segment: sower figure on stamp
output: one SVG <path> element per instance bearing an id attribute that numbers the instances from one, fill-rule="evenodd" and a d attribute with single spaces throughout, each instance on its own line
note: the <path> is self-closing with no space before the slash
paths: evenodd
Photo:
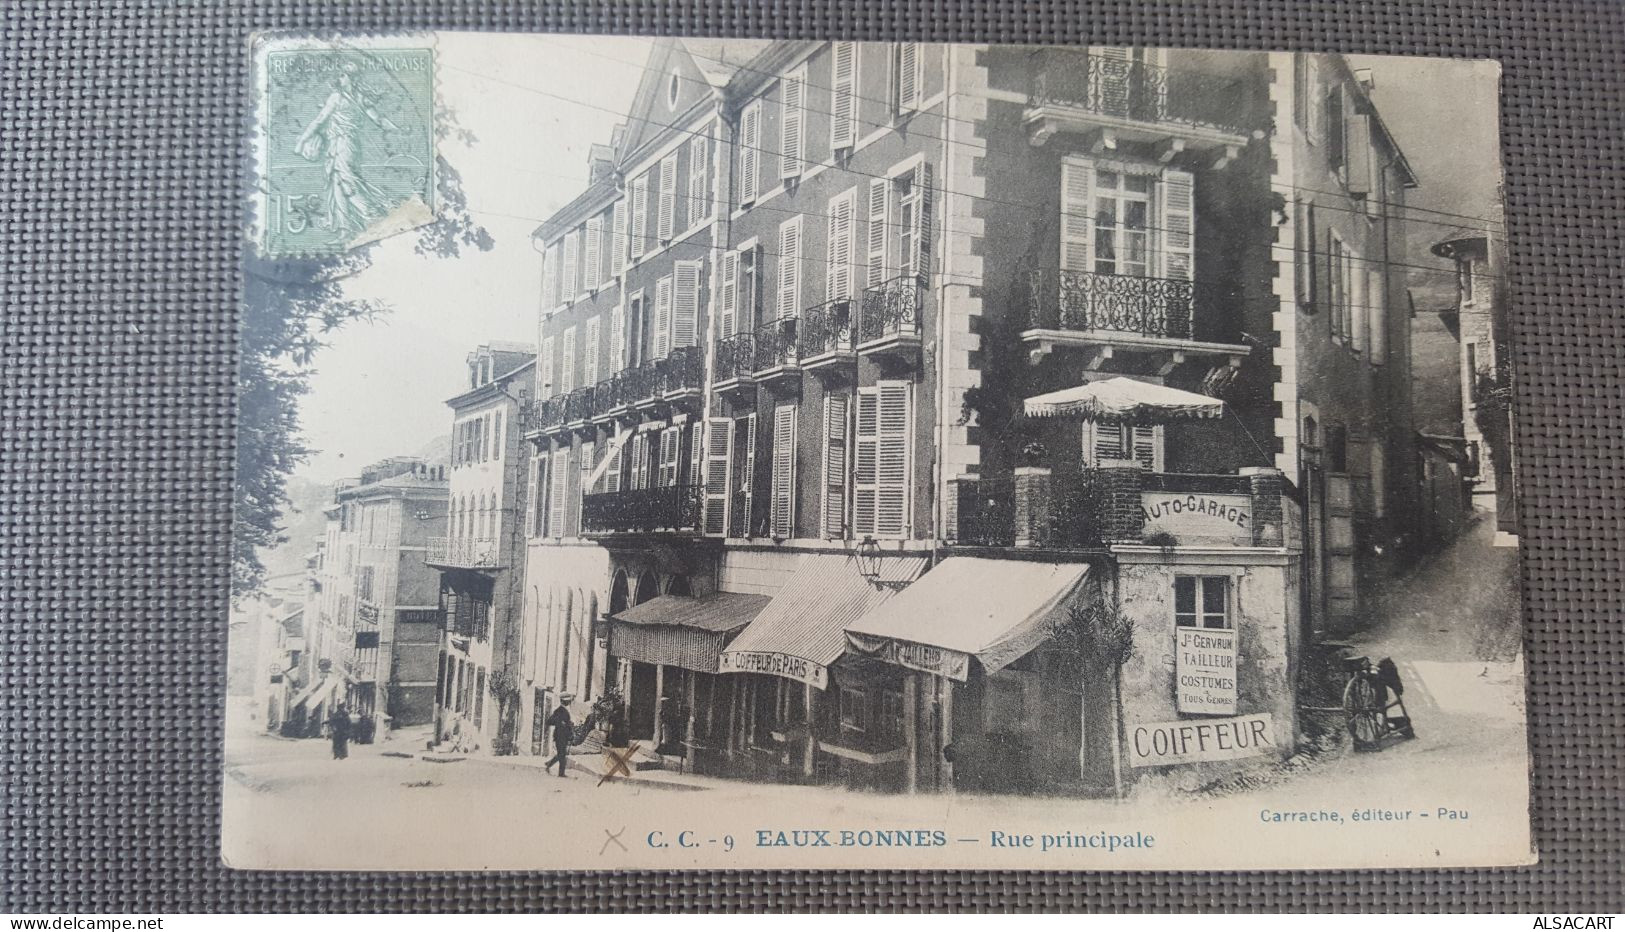
<path id="1" fill-rule="evenodd" d="M 358 233 L 385 213 L 386 195 L 362 176 L 357 170 L 360 147 L 358 136 L 363 116 L 384 130 L 398 129 L 393 122 L 381 114 L 365 98 L 365 93 L 356 85 L 351 69 L 339 73 L 336 86 L 317 115 L 303 132 L 295 145 L 296 151 L 307 160 L 323 157 L 326 176 L 326 227 L 340 234 Z"/>
<path id="2" fill-rule="evenodd" d="M 347 759 L 347 745 L 350 737 L 351 727 L 349 712 L 343 704 L 339 704 L 335 709 L 329 721 L 333 759 Z"/>
<path id="3" fill-rule="evenodd" d="M 560 705 L 551 714 L 546 722 L 556 750 L 555 756 L 548 761 L 546 766 L 550 769 L 557 761 L 561 778 L 566 776 L 569 748 L 573 742 L 574 724 L 569 709 L 573 701 L 573 694 L 566 693 L 560 696 Z"/>

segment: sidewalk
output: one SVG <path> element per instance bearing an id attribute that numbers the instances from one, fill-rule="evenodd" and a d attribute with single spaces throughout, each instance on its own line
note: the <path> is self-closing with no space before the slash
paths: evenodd
<path id="1" fill-rule="evenodd" d="M 407 745 L 385 748 L 391 756 L 422 759 L 434 763 L 476 763 L 537 772 L 543 776 L 558 779 L 556 772 L 546 769 L 549 756 L 527 755 L 495 756 L 482 751 L 470 754 L 424 750 L 420 741 L 410 752 L 405 751 Z M 737 786 L 740 781 L 658 769 L 640 770 L 632 769 L 631 775 L 617 774 L 610 781 L 623 784 L 674 790 L 711 790 Z M 573 779 L 589 779 L 595 783 L 604 777 L 610 766 L 608 759 L 603 754 L 585 752 L 570 755 L 569 771 Z"/>

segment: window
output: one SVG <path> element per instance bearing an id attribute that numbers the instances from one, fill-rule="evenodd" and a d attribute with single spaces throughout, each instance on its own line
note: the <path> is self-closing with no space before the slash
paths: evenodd
<path id="1" fill-rule="evenodd" d="M 739 252 L 731 250 L 722 254 L 718 286 L 719 292 L 718 302 L 719 306 L 717 336 L 723 340 L 735 335 L 737 323 L 737 304 Z"/>
<path id="2" fill-rule="evenodd" d="M 583 290 L 594 291 L 599 287 L 602 268 L 601 263 L 601 241 L 603 229 L 602 218 L 596 216 L 588 219 L 585 228 L 582 262 L 584 269 Z"/>
<path id="3" fill-rule="evenodd" d="M 705 133 L 695 136 L 690 140 L 688 154 L 689 165 L 687 210 L 688 225 L 692 226 L 700 220 L 709 217 L 711 202 L 709 191 L 710 130 L 706 129 Z"/>
<path id="4" fill-rule="evenodd" d="M 1313 145 L 1321 145 L 1325 126 L 1324 92 L 1320 80 L 1320 63 L 1317 55 L 1303 55 L 1305 79 L 1304 95 L 1305 101 L 1305 132 L 1308 142 Z"/>
<path id="5" fill-rule="evenodd" d="M 841 728 L 846 731 L 865 732 L 869 726 L 868 696 L 865 690 L 857 684 L 848 685 L 844 684 L 839 687 L 839 709 Z"/>
<path id="6" fill-rule="evenodd" d="M 704 421 L 705 447 L 704 475 L 691 481 L 703 481 L 704 506 L 703 515 L 703 532 L 708 535 L 723 536 L 727 533 L 734 420 L 712 418 Z"/>
<path id="7" fill-rule="evenodd" d="M 564 446 L 554 452 L 550 461 L 551 466 L 549 504 L 546 534 L 556 538 L 564 536 L 567 484 L 570 462 L 570 447 Z"/>
<path id="8" fill-rule="evenodd" d="M 1083 460 L 1086 466 L 1097 467 L 1107 465 L 1111 462 L 1132 461 L 1147 471 L 1163 471 L 1163 429 L 1159 426 L 1100 423 L 1085 420 L 1082 427 L 1083 443 Z"/>
<path id="9" fill-rule="evenodd" d="M 677 229 L 676 222 L 676 193 L 678 153 L 674 151 L 662 159 L 659 166 L 659 190 L 657 232 L 656 237 L 660 245 L 665 245 L 671 240 Z"/>
<path id="10" fill-rule="evenodd" d="M 1349 252 L 1341 240 L 1333 233 L 1328 232 L 1327 266 L 1329 287 L 1328 318 L 1331 333 L 1334 339 L 1346 339 L 1347 334 L 1344 324 L 1348 288 L 1346 275 L 1349 258 Z"/>
<path id="11" fill-rule="evenodd" d="M 560 394 L 567 394 L 575 389 L 576 337 L 576 328 L 572 326 L 565 329 L 562 336 L 560 383 Z"/>
<path id="12" fill-rule="evenodd" d="M 1314 313 L 1317 307 L 1318 289 L 1316 233 L 1316 209 L 1313 201 L 1300 199 L 1296 203 L 1296 210 L 1294 228 L 1296 252 L 1296 262 L 1295 267 L 1299 306 L 1306 313 Z"/>
<path id="13" fill-rule="evenodd" d="M 674 266 L 671 318 L 671 347 L 676 348 L 695 346 L 697 341 L 697 323 L 702 266 L 702 261 L 678 261 Z"/>
<path id="14" fill-rule="evenodd" d="M 780 169 L 782 178 L 795 178 L 801 174 L 805 162 L 804 155 L 805 98 L 807 78 L 806 69 L 804 65 L 784 74 L 780 83 L 781 98 L 780 139 Z"/>
<path id="15" fill-rule="evenodd" d="M 798 215 L 784 222 L 780 227 L 778 261 L 777 318 L 784 319 L 796 316 L 800 308 L 800 285 L 802 217 Z"/>
<path id="16" fill-rule="evenodd" d="M 827 207 L 828 221 L 826 286 L 826 301 L 847 300 L 852 296 L 852 239 L 857 188 L 853 188 L 833 198 Z"/>
<path id="17" fill-rule="evenodd" d="M 542 340 L 540 380 L 541 379 L 539 390 L 542 399 L 550 398 L 555 394 L 554 387 L 555 376 L 554 365 L 554 337 L 548 337 Z"/>
<path id="18" fill-rule="evenodd" d="M 1062 271 L 1140 277 L 1158 277 L 1189 282 L 1193 277 L 1194 207 L 1194 177 L 1188 172 L 1154 166 L 1119 162 L 1098 163 L 1082 158 L 1067 158 L 1062 167 L 1060 262 Z"/>
<path id="19" fill-rule="evenodd" d="M 739 133 L 740 171 L 739 206 L 744 207 L 754 203 L 758 196 L 761 161 L 760 155 L 761 103 L 757 99 L 742 110 Z"/>
<path id="20" fill-rule="evenodd" d="M 733 484 L 733 496 L 729 518 L 731 536 L 748 537 L 756 536 L 753 511 L 756 467 L 757 429 L 757 415 L 753 412 L 734 421 L 734 441 L 733 458 L 735 462 Z"/>
<path id="21" fill-rule="evenodd" d="M 858 389 L 852 488 L 852 520 L 854 537 L 871 536 L 878 538 L 906 538 L 910 536 L 912 495 L 912 384 L 905 381 L 881 381 L 876 386 Z"/>
<path id="22" fill-rule="evenodd" d="M 584 326 L 584 341 L 582 347 L 582 353 L 584 364 L 583 385 L 591 387 L 597 384 L 600 379 L 599 366 L 600 359 L 599 346 L 599 318 L 595 316 L 589 319 Z"/>
<path id="23" fill-rule="evenodd" d="M 611 309 L 609 343 L 609 362 L 607 374 L 612 375 L 619 373 L 624 367 L 625 363 L 626 349 L 625 338 L 626 334 L 625 321 L 625 311 L 621 306 Z"/>
<path id="24" fill-rule="evenodd" d="M 545 487 L 545 458 L 541 456 L 531 456 L 527 472 L 526 499 L 528 506 L 526 510 L 525 533 L 527 537 L 537 537 L 543 534 L 542 524 L 546 518 L 540 497 Z"/>
<path id="25" fill-rule="evenodd" d="M 923 57 L 920 43 L 896 43 L 892 46 L 891 93 L 895 113 L 900 116 L 910 114 L 919 107 L 923 80 Z"/>
<path id="26" fill-rule="evenodd" d="M 1326 90 L 1327 156 L 1330 168 L 1341 177 L 1347 178 L 1347 149 L 1346 100 L 1343 84 L 1339 80 Z"/>
<path id="27" fill-rule="evenodd" d="M 1216 629 L 1228 629 L 1232 627 L 1228 607 L 1229 577 L 1211 576 L 1175 576 L 1175 621 L 1177 626 Z"/>
<path id="28" fill-rule="evenodd" d="M 657 281 L 654 309 L 653 330 L 652 338 L 653 350 L 652 359 L 662 359 L 666 357 L 670 348 L 671 324 L 673 297 L 673 275 L 667 275 Z"/>
<path id="29" fill-rule="evenodd" d="M 679 483 L 679 471 L 682 437 L 682 427 L 667 427 L 659 431 L 658 486 L 662 488 L 676 487 Z"/>
<path id="30" fill-rule="evenodd" d="M 1387 292 L 1385 278 L 1381 269 L 1373 268 L 1367 271 L 1368 285 L 1367 292 L 1369 336 L 1368 342 L 1371 364 L 1380 365 L 1386 363 L 1388 346 L 1387 321 Z"/>
<path id="31" fill-rule="evenodd" d="M 646 311 L 646 299 L 643 291 L 632 292 L 628 304 L 628 313 L 625 332 L 623 336 L 623 364 L 629 368 L 634 368 L 642 364 L 645 350 L 643 339 Z"/>
<path id="32" fill-rule="evenodd" d="M 612 231 L 610 241 L 610 250 L 611 256 L 610 273 L 612 277 L 621 275 L 624 270 L 626 250 L 627 202 L 624 198 L 615 202 L 612 211 Z"/>
<path id="33" fill-rule="evenodd" d="M 566 234 L 564 241 L 564 254 L 561 278 L 561 290 L 560 303 L 568 303 L 573 301 L 579 289 L 579 280 L 577 272 L 578 260 L 578 252 L 582 231 L 578 228 Z"/>
<path id="34" fill-rule="evenodd" d="M 1148 273 L 1151 261 L 1149 224 L 1152 182 L 1150 176 L 1099 170 L 1095 175 L 1094 196 L 1094 272 L 1145 277 Z"/>
<path id="35" fill-rule="evenodd" d="M 1348 464 L 1348 433 L 1346 428 L 1340 425 L 1333 425 L 1325 427 L 1328 470 L 1333 473 L 1345 474 L 1349 471 Z"/>
<path id="36" fill-rule="evenodd" d="M 629 229 L 629 239 L 630 259 L 635 261 L 648 250 L 648 174 L 644 173 L 632 181 L 630 188 Z"/>
<path id="37" fill-rule="evenodd" d="M 560 303 L 560 280 L 561 276 L 560 263 L 560 255 L 561 249 L 559 243 L 555 243 L 544 250 L 543 277 L 543 296 L 544 308 L 550 308 Z"/>
<path id="38" fill-rule="evenodd" d="M 856 89 L 858 85 L 858 45 L 853 42 L 833 42 L 832 50 L 831 150 L 837 150 L 854 147 L 857 135 L 859 105 Z"/>
<path id="39" fill-rule="evenodd" d="M 1469 402 L 1476 404 L 1479 400 L 1479 387 L 1477 355 L 1477 342 L 1464 342 L 1464 360 L 1462 377 L 1466 384 L 1467 394 Z"/>
<path id="40" fill-rule="evenodd" d="M 775 408 L 772 456 L 771 517 L 772 535 L 776 538 L 792 538 L 795 530 L 796 482 L 796 442 L 798 405 L 786 404 Z"/>
<path id="41" fill-rule="evenodd" d="M 1474 285 L 1473 264 L 1471 258 L 1459 258 L 1457 264 L 1459 299 L 1461 303 L 1471 303 L 1474 299 Z"/>
<path id="42" fill-rule="evenodd" d="M 846 537 L 846 503 L 849 478 L 847 463 L 847 442 L 849 411 L 848 395 L 831 393 L 824 398 L 823 451 L 823 483 L 822 538 L 837 539 Z"/>
<path id="43" fill-rule="evenodd" d="M 482 723 L 486 678 L 486 670 L 482 667 L 478 669 L 474 691 L 473 720 L 475 728 L 481 727 Z"/>
<path id="44" fill-rule="evenodd" d="M 761 274 L 762 265 L 760 249 L 752 239 L 738 249 L 738 293 L 735 307 L 736 331 L 742 333 L 753 332 L 760 322 L 762 297 Z"/>

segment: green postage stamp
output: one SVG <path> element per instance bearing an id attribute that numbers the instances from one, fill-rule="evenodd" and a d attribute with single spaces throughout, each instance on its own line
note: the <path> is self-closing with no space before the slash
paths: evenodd
<path id="1" fill-rule="evenodd" d="M 256 43 L 254 60 L 259 102 L 256 130 L 256 241 L 262 253 L 270 257 L 331 255 L 425 224 L 433 219 L 435 182 L 434 120 L 435 78 L 432 39 L 395 36 L 323 40 L 267 36 Z"/>

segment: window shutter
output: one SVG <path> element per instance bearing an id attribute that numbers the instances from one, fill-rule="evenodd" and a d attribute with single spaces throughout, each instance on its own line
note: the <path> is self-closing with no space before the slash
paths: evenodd
<path id="1" fill-rule="evenodd" d="M 890 183 L 887 179 L 875 179 L 870 181 L 868 195 L 867 254 L 867 288 L 878 287 L 887 277 L 885 258 L 887 211 Z"/>
<path id="2" fill-rule="evenodd" d="M 778 287 L 777 318 L 783 319 L 795 316 L 799 310 L 799 277 L 801 258 L 801 216 L 795 216 L 781 225 L 778 255 Z"/>
<path id="3" fill-rule="evenodd" d="M 550 502 L 548 521 L 550 536 L 557 537 L 564 536 L 567 475 L 570 471 L 569 467 L 570 447 L 562 447 L 552 456 L 552 466 Z"/>
<path id="4" fill-rule="evenodd" d="M 1134 425 L 1132 432 L 1132 458 L 1145 470 L 1158 472 L 1162 471 L 1162 436 L 1160 427 L 1145 425 Z"/>
<path id="5" fill-rule="evenodd" d="M 657 238 L 661 245 L 673 238 L 675 230 L 676 179 L 677 169 L 677 153 L 673 152 L 662 159 L 659 168 L 659 192 L 657 230 Z"/>
<path id="6" fill-rule="evenodd" d="M 660 449 L 659 483 L 661 487 L 673 487 L 679 484 L 679 468 L 681 460 L 682 427 L 668 427 L 660 431 Z"/>
<path id="7" fill-rule="evenodd" d="M 757 199 L 760 169 L 760 102 L 756 101 L 745 107 L 741 117 L 740 140 L 740 206 L 752 204 Z"/>
<path id="8" fill-rule="evenodd" d="M 703 533 L 722 537 L 728 531 L 731 464 L 734 421 L 725 419 L 716 419 L 705 422 L 706 439 L 705 450 Z"/>
<path id="9" fill-rule="evenodd" d="M 913 270 L 922 279 L 931 272 L 931 236 L 933 217 L 933 176 L 931 163 L 922 163 L 915 174 L 914 182 L 917 193 L 916 228 L 914 240 Z"/>
<path id="10" fill-rule="evenodd" d="M 573 300 L 578 291 L 577 262 L 580 230 L 573 230 L 564 237 L 563 265 L 561 275 L 561 290 L 560 303 L 568 303 Z"/>
<path id="11" fill-rule="evenodd" d="M 704 480 L 702 472 L 704 447 L 703 442 L 703 421 L 694 421 L 691 426 L 689 440 L 689 454 L 688 473 L 684 484 L 692 486 L 702 484 Z"/>
<path id="12" fill-rule="evenodd" d="M 898 108 L 901 114 L 915 109 L 919 106 L 922 64 L 921 50 L 919 43 L 901 43 L 898 52 Z"/>
<path id="13" fill-rule="evenodd" d="M 1374 268 L 1368 271 L 1369 280 L 1367 290 L 1368 295 L 1370 332 L 1369 339 L 1371 363 L 1379 365 L 1385 364 L 1387 356 L 1387 293 L 1383 274 L 1380 269 Z"/>
<path id="14" fill-rule="evenodd" d="M 781 158 L 780 169 L 781 177 L 792 178 L 800 175 L 803 164 L 803 128 L 805 120 L 804 103 L 806 76 L 804 68 L 799 68 L 781 78 Z"/>
<path id="15" fill-rule="evenodd" d="M 525 534 L 526 538 L 536 536 L 536 515 L 535 502 L 537 501 L 539 477 L 542 461 L 538 456 L 531 456 L 528 472 L 526 502 L 530 503 L 525 512 Z"/>
<path id="16" fill-rule="evenodd" d="M 1060 236 L 1060 269 L 1064 272 L 1087 272 L 1092 270 L 1092 165 L 1081 160 L 1067 159 L 1062 162 L 1062 184 Z"/>
<path id="17" fill-rule="evenodd" d="M 582 352 L 584 359 L 584 375 L 583 384 L 588 387 L 595 386 L 600 379 L 599 368 L 600 355 L 599 348 L 600 329 L 599 318 L 595 316 L 587 321 L 585 328 L 584 343 L 582 347 Z"/>
<path id="18" fill-rule="evenodd" d="M 625 338 L 625 313 L 622 307 L 617 306 L 611 310 L 610 325 L 610 352 L 608 374 L 613 375 L 618 373 L 624 368 L 625 350 L 624 342 Z"/>
<path id="19" fill-rule="evenodd" d="M 1193 241 L 1194 231 L 1193 176 L 1187 172 L 1165 168 L 1159 187 L 1159 201 L 1161 208 L 1161 229 L 1162 277 L 1175 280 L 1189 281 L 1193 279 Z"/>
<path id="20" fill-rule="evenodd" d="M 831 149 L 851 148 L 856 142 L 858 101 L 856 96 L 858 55 L 858 45 L 853 42 L 834 42 L 832 48 L 832 98 Z"/>
<path id="21" fill-rule="evenodd" d="M 669 275 L 658 279 L 656 290 L 654 329 L 654 358 L 660 359 L 668 355 L 671 323 L 673 276 Z"/>
<path id="22" fill-rule="evenodd" d="M 876 536 L 878 452 L 878 388 L 858 389 L 852 491 L 853 537 Z"/>
<path id="23" fill-rule="evenodd" d="M 544 254 L 542 291 L 544 309 L 552 307 L 558 303 L 559 279 L 559 246 L 555 244 L 546 248 Z"/>
<path id="24" fill-rule="evenodd" d="M 826 274 L 826 300 L 833 301 L 850 298 L 852 293 L 852 231 L 856 189 L 852 189 L 831 200 L 828 209 L 828 266 Z"/>
<path id="25" fill-rule="evenodd" d="M 590 486 L 588 480 L 597 461 L 598 452 L 596 443 L 592 441 L 585 441 L 579 448 L 579 459 L 578 470 L 580 474 L 575 480 L 578 486 L 576 501 L 578 510 L 590 490 Z"/>
<path id="26" fill-rule="evenodd" d="M 1368 270 L 1362 268 L 1363 262 L 1353 262 L 1351 268 L 1350 291 L 1349 305 L 1350 309 L 1350 333 L 1353 349 L 1357 352 L 1366 351 L 1370 326 L 1368 312 Z"/>
<path id="27" fill-rule="evenodd" d="M 533 536 L 544 537 L 548 535 L 548 511 L 550 502 L 549 491 L 550 475 L 549 470 L 549 455 L 544 452 L 538 455 L 535 477 L 536 481 L 536 493 L 532 500 L 531 508 L 533 531 Z"/>
<path id="28" fill-rule="evenodd" d="M 1312 256 L 1308 255 L 1308 242 L 1310 234 L 1307 203 L 1302 199 L 1298 198 L 1293 201 L 1294 265 L 1295 293 L 1299 308 L 1306 311 L 1310 310 L 1313 301 L 1311 284 L 1312 280 Z"/>
<path id="29" fill-rule="evenodd" d="M 584 268 L 584 290 L 590 291 L 596 289 L 600 283 L 601 268 L 600 249 L 600 242 L 602 234 L 602 217 L 593 217 L 588 219 L 585 229 L 585 242 L 582 261 Z"/>
<path id="30" fill-rule="evenodd" d="M 1325 120 L 1323 91 L 1320 84 L 1318 56 L 1306 54 L 1305 69 L 1305 86 L 1307 119 L 1305 129 L 1307 139 L 1311 144 L 1319 145 L 1323 138 Z"/>
<path id="31" fill-rule="evenodd" d="M 671 348 L 694 346 L 696 341 L 701 261 L 683 261 L 675 264 L 674 276 L 675 280 L 672 320 Z"/>
<path id="32" fill-rule="evenodd" d="M 690 227 L 699 219 L 709 216 L 708 181 L 708 137 L 702 134 L 692 137 L 689 146 L 689 167 L 687 208 L 686 212 Z"/>
<path id="33" fill-rule="evenodd" d="M 575 386 L 574 382 L 576 343 L 576 332 L 573 326 L 566 329 L 563 334 L 562 360 L 560 378 L 561 394 L 566 394 L 574 390 Z"/>
<path id="34" fill-rule="evenodd" d="M 603 444 L 595 444 L 593 449 L 594 453 L 591 469 L 589 471 L 595 478 L 591 485 L 592 491 L 597 494 L 606 491 L 606 471 L 602 466 L 609 453 L 609 448 L 615 445 L 612 437 Z"/>
<path id="35" fill-rule="evenodd" d="M 646 252 L 648 235 L 647 211 L 648 175 L 644 174 L 633 181 L 631 187 L 629 254 L 632 259 L 640 257 Z"/>
<path id="36" fill-rule="evenodd" d="M 744 437 L 738 441 L 742 447 L 740 458 L 742 462 L 739 485 L 742 502 L 742 514 L 739 522 L 742 529 L 742 536 L 750 537 L 754 536 L 754 512 L 753 508 L 756 474 L 757 415 L 754 411 L 743 418 L 743 427 L 736 426 L 736 432 L 742 430 Z"/>
<path id="37" fill-rule="evenodd" d="M 1358 196 L 1366 195 L 1372 190 L 1373 158 L 1371 139 L 1370 116 L 1351 112 L 1347 119 L 1349 130 L 1347 143 L 1348 179 L 1348 188 L 1351 194 Z"/>
<path id="38" fill-rule="evenodd" d="M 904 381 L 888 381 L 877 384 L 878 408 L 876 486 L 876 537 L 902 538 L 909 536 L 912 492 L 910 474 L 912 446 L 911 418 L 912 384 Z"/>
<path id="39" fill-rule="evenodd" d="M 739 256 L 737 251 L 727 251 L 722 256 L 722 268 L 720 276 L 719 315 L 718 325 L 719 337 L 725 339 L 735 335 Z"/>
<path id="40" fill-rule="evenodd" d="M 846 491 L 848 482 L 847 467 L 848 397 L 843 394 L 829 394 L 825 396 L 824 416 L 824 430 L 822 536 L 827 539 L 843 538 L 846 534 Z"/>
<path id="41" fill-rule="evenodd" d="M 539 397 L 543 399 L 552 398 L 556 393 L 554 358 L 555 345 L 553 337 L 547 337 L 542 341 L 541 382 Z"/>
<path id="42" fill-rule="evenodd" d="M 795 499 L 796 433 L 798 406 L 793 404 L 779 406 L 775 410 L 771 504 L 772 536 L 780 538 L 794 537 Z"/>
<path id="43" fill-rule="evenodd" d="M 648 477 L 649 455 L 647 433 L 640 432 L 634 436 L 631 442 L 631 451 L 632 461 L 629 478 L 632 489 L 643 489 L 648 488 Z"/>
<path id="44" fill-rule="evenodd" d="M 612 233 L 610 246 L 611 254 L 611 276 L 620 276 L 624 270 L 626 251 L 627 205 L 625 199 L 615 201 L 612 216 Z"/>

